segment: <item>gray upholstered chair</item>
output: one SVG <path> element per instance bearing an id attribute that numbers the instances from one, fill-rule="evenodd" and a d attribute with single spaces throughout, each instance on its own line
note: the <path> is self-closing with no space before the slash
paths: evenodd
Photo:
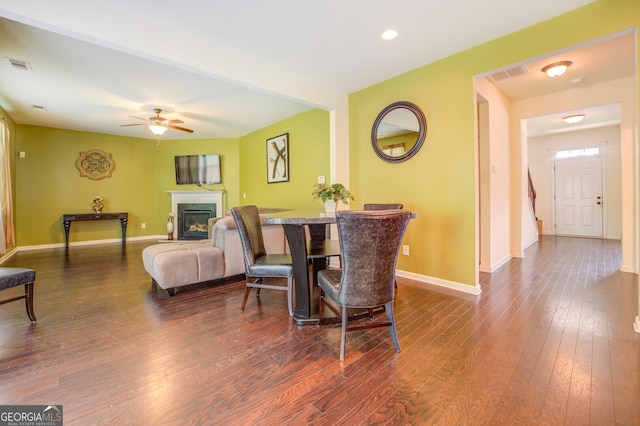
<path id="1" fill-rule="evenodd" d="M 264 243 L 258 208 L 252 205 L 231 208 L 231 213 L 236 223 L 242 245 L 245 268 L 246 280 L 245 292 L 240 310 L 244 310 L 251 288 L 257 288 L 257 296 L 261 289 L 263 288 L 287 291 L 288 315 L 293 316 L 292 299 L 293 269 L 291 256 L 285 253 L 267 254 Z M 286 286 L 273 283 L 263 283 L 265 277 L 287 278 Z"/>
<path id="2" fill-rule="evenodd" d="M 403 204 L 397 203 L 399 204 L 383 203 L 367 203 L 363 205 L 363 210 L 367 211 L 392 210 L 397 209 L 401 209 L 403 208 Z"/>
<path id="3" fill-rule="evenodd" d="M 34 284 L 36 272 L 32 269 L 15 267 L 0 267 L 0 291 L 22 285 L 25 285 L 25 294 L 0 301 L 0 305 L 18 300 L 25 299 L 25 304 L 28 317 L 33 322 L 37 321 L 33 308 L 33 304 Z"/>
<path id="4" fill-rule="evenodd" d="M 341 335 L 340 360 L 344 360 L 347 331 L 376 327 L 388 327 L 396 350 L 401 351 L 397 335 L 393 306 L 395 291 L 394 281 L 396 264 L 399 248 L 411 214 L 408 210 L 386 210 L 384 211 L 338 211 L 336 217 L 342 260 L 342 269 L 329 269 L 318 272 L 318 282 L 320 289 L 319 324 L 323 323 L 324 307 L 326 306 L 341 318 L 342 326 Z M 347 308 L 363 308 L 367 309 L 384 306 L 386 317 L 385 322 L 375 321 L 367 324 L 348 327 L 348 317 Z M 330 303 L 326 303 L 329 298 L 339 306 L 339 310 Z"/>
<path id="5" fill-rule="evenodd" d="M 386 210 L 403 209 L 403 204 L 399 203 L 394 204 L 392 203 L 367 203 L 363 205 L 363 210 L 368 211 L 379 211 Z M 397 283 L 394 278 L 394 285 L 397 290 Z"/>

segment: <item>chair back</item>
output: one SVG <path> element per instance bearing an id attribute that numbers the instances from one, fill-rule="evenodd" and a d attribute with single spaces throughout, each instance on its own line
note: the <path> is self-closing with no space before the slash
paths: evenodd
<path id="1" fill-rule="evenodd" d="M 266 255 L 266 251 L 263 238 L 258 207 L 254 205 L 249 205 L 231 208 L 231 213 L 236 223 L 242 247 L 246 273 L 249 273 L 250 266 L 255 264 L 255 260 Z"/>
<path id="2" fill-rule="evenodd" d="M 401 209 L 403 208 L 403 204 L 397 203 L 399 204 L 394 204 L 374 203 L 367 203 L 363 205 L 363 210 L 368 211 L 390 210 Z"/>
<path id="3" fill-rule="evenodd" d="M 375 307 L 393 301 L 395 289 L 395 270 L 398 253 L 401 242 L 411 215 L 410 211 L 396 210 L 387 210 L 383 211 L 340 211 L 336 213 L 336 220 L 339 236 L 341 254 L 342 274 L 336 302 L 343 306 Z"/>

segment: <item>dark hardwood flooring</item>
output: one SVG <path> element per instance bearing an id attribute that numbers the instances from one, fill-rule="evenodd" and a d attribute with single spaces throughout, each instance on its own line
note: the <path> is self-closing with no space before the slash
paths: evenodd
<path id="1" fill-rule="evenodd" d="M 494 273 L 481 275 L 482 295 L 475 297 L 399 278 L 395 307 L 402 353 L 395 353 L 386 328 L 349 333 L 345 362 L 339 362 L 339 328 L 335 326 L 295 326 L 287 314 L 285 293 L 263 290 L 258 302 L 253 292 L 245 312 L 239 312 L 244 283 L 190 286 L 170 299 L 165 291 L 153 291 L 141 261 L 141 249 L 154 242 L 129 242 L 124 253 L 119 244 L 76 247 L 18 253 L 3 265 L 31 267 L 37 270 L 35 310 L 39 323 L 31 326 L 22 301 L 0 306 L 0 404 L 63 404 L 66 425 L 313 424 L 564 425 L 640 425 L 640 337 L 632 327 L 638 304 L 637 275 L 620 273 L 620 242 L 544 236 L 541 242 L 526 250 L 526 258 L 513 260 Z"/>

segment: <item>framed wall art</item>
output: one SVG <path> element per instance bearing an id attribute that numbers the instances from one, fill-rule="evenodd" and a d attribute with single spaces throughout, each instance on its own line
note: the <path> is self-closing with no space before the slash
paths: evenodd
<path id="1" fill-rule="evenodd" d="M 92 150 L 80 152 L 80 154 L 76 162 L 76 167 L 79 171 L 81 177 L 86 177 L 93 180 L 98 180 L 111 177 L 116 165 L 111 155 L 99 149 L 92 149 Z"/>
<path id="2" fill-rule="evenodd" d="M 267 182 L 272 183 L 285 182 L 289 181 L 289 154 L 288 133 L 280 135 L 266 140 L 267 166 Z"/>

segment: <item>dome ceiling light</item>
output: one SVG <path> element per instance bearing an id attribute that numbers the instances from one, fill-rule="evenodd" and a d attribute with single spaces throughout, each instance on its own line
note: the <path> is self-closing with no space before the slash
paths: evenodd
<path id="1" fill-rule="evenodd" d="M 571 61 L 561 61 L 552 63 L 542 68 L 542 72 L 546 73 L 550 77 L 557 77 L 563 75 L 572 63 Z"/>
<path id="2" fill-rule="evenodd" d="M 563 121 L 564 121 L 569 124 L 575 124 L 580 122 L 585 118 L 585 114 L 574 114 L 567 116 L 563 117 Z"/>

